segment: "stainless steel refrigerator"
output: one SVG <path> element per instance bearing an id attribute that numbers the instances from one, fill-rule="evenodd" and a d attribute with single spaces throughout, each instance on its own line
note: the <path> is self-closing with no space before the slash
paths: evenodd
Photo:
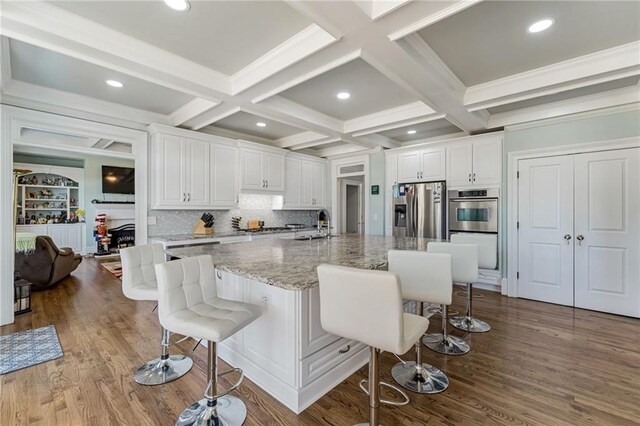
<path id="1" fill-rule="evenodd" d="M 393 235 L 403 237 L 418 237 L 439 239 L 446 237 L 446 187 L 445 182 L 431 182 L 427 183 L 403 184 L 393 186 Z"/>

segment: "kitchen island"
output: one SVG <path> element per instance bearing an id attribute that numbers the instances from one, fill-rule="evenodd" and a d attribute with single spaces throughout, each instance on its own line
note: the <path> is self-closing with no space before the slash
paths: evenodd
<path id="1" fill-rule="evenodd" d="M 299 413 L 368 362 L 369 353 L 363 344 L 327 333 L 321 328 L 319 310 L 319 293 L 316 267 L 324 263 L 367 269 L 387 269 L 387 252 L 392 249 L 413 250 L 425 250 L 429 239 L 344 234 L 333 238 L 300 241 L 273 239 L 241 243 L 187 247 L 167 250 L 168 255 L 176 258 L 210 255 L 216 271 L 216 286 L 220 297 L 262 305 L 264 310 L 262 317 L 219 345 L 219 356 L 229 364 L 242 368 L 249 378 L 293 411 Z"/>

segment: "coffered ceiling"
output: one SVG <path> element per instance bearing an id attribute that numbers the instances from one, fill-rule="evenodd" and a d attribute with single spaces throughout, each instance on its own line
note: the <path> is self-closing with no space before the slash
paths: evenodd
<path id="1" fill-rule="evenodd" d="M 141 129 L 155 122 L 249 140 L 325 157 L 346 154 L 374 148 L 389 148 L 461 134 L 480 132 L 528 122 L 614 107 L 637 108 L 640 103 L 640 1 L 397 1 L 375 0 L 327 2 L 309 1 L 191 1 L 189 11 L 177 12 L 160 1 L 3 1 L 0 45 L 2 102 Z M 529 33 L 527 27 L 545 17 L 554 22 L 545 32 Z M 119 80 L 125 87 L 113 88 L 104 84 L 107 79 Z M 349 92 L 349 99 L 337 99 L 338 92 Z"/>

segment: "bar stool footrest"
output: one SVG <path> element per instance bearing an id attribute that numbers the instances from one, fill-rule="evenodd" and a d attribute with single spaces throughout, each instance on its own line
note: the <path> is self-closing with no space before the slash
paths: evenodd
<path id="1" fill-rule="evenodd" d="M 405 399 L 402 401 L 396 401 L 386 400 L 381 398 L 380 402 L 387 405 L 396 406 L 402 406 L 407 405 L 410 401 L 409 397 L 403 390 L 396 386 L 386 382 L 380 381 L 380 386 L 385 386 L 395 391 L 401 395 Z M 369 391 L 368 387 L 365 387 L 364 384 L 369 382 L 368 378 L 360 381 L 359 385 L 363 392 L 367 395 L 369 395 Z"/>
<path id="2" fill-rule="evenodd" d="M 227 374 L 234 373 L 239 373 L 240 377 L 237 382 L 228 389 L 216 395 L 210 396 L 208 394 L 210 390 L 212 385 L 210 380 L 208 384 L 204 395 L 206 399 L 217 399 L 225 396 L 232 392 L 238 388 L 242 382 L 244 378 L 244 373 L 242 369 L 238 368 L 232 368 L 221 373 L 218 373 L 217 377 L 221 377 Z"/>

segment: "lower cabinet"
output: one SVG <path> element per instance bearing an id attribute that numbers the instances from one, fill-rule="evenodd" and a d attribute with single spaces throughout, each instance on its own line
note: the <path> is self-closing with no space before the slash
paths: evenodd
<path id="1" fill-rule="evenodd" d="M 232 366 L 242 368 L 246 376 L 294 412 L 299 413 L 360 368 L 367 363 L 369 354 L 365 345 L 327 333 L 321 328 L 319 292 L 317 287 L 300 291 L 288 290 L 239 276 L 229 272 L 216 270 L 216 286 L 219 297 L 256 304 L 262 307 L 263 313 L 261 317 L 220 344 L 218 353 L 223 360 Z"/>
<path id="2" fill-rule="evenodd" d="M 17 232 L 22 232 L 33 233 L 39 235 L 45 235 L 50 237 L 54 242 L 58 248 L 70 247 L 75 253 L 84 253 L 83 244 L 85 233 L 85 223 L 79 223 L 75 224 L 59 224 L 37 225 L 17 225 Z"/>

